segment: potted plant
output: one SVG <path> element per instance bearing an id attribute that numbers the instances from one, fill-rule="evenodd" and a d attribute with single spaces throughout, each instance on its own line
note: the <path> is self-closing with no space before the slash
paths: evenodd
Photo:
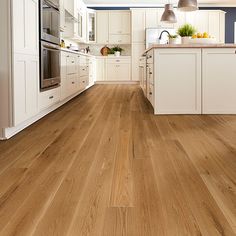
<path id="1" fill-rule="evenodd" d="M 118 57 L 122 54 L 120 53 L 124 50 L 122 48 L 118 46 L 115 46 L 111 48 L 110 53 L 111 54 L 113 54 Z"/>
<path id="2" fill-rule="evenodd" d="M 178 44 L 178 35 L 171 35 L 171 34 L 167 37 L 169 37 L 169 44 Z"/>
<path id="3" fill-rule="evenodd" d="M 196 29 L 191 25 L 190 24 L 186 24 L 182 26 L 178 29 L 178 32 L 177 30 L 178 35 L 180 35 L 182 40 L 182 44 L 186 44 L 189 43 L 189 39 L 196 33 Z"/>

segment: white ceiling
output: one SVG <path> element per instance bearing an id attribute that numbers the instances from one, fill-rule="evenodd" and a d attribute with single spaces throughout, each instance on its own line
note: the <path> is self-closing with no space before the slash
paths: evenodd
<path id="1" fill-rule="evenodd" d="M 177 2 L 177 0 L 84 0 L 85 4 L 89 6 L 135 6 L 149 7 L 150 6 L 162 6 L 165 4 L 170 2 L 171 3 L 176 4 Z M 236 8 L 236 0 L 198 0 L 199 6 L 235 6 Z"/>

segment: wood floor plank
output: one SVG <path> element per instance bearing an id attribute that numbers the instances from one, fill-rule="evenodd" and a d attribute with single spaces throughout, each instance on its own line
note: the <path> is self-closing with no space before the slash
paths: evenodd
<path id="1" fill-rule="evenodd" d="M 71 101 L 26 129 L 11 139 L 0 143 L 0 236 L 53 236 L 177 236 L 236 236 L 236 116 L 216 115 L 204 116 L 192 115 L 154 116 L 152 107 L 143 94 L 142 90 L 137 85 L 96 85 Z"/>

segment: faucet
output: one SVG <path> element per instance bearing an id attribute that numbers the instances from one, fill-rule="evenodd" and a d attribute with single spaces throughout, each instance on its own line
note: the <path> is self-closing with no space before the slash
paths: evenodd
<path id="1" fill-rule="evenodd" d="M 160 35 L 159 38 L 160 41 L 162 37 L 163 32 L 164 33 L 167 33 L 170 37 L 170 33 L 166 30 L 163 30 Z"/>

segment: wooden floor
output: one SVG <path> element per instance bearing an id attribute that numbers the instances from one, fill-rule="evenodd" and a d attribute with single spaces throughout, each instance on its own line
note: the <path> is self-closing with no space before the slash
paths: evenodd
<path id="1" fill-rule="evenodd" d="M 236 235 L 236 116 L 154 116 L 150 107 L 138 86 L 118 85 L 97 85 L 11 139 L 0 143 L 0 236 L 29 236 L 65 236 L 187 236 L 227 236 Z"/>

